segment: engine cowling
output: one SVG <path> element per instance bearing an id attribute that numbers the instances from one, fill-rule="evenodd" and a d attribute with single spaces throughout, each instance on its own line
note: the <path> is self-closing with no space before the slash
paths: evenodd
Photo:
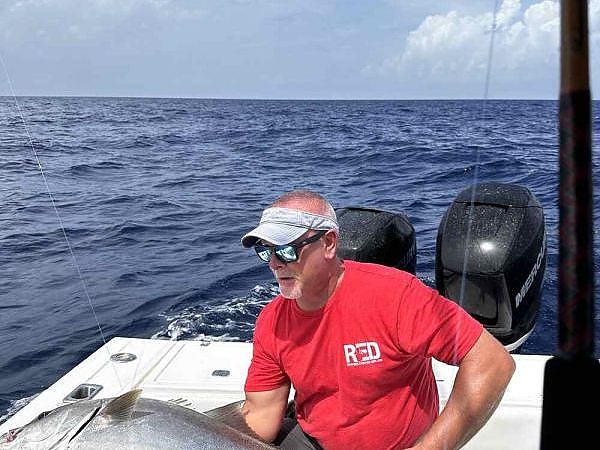
<path id="1" fill-rule="evenodd" d="M 436 287 L 442 295 L 460 304 L 509 350 L 515 350 L 525 341 L 534 328 L 539 308 L 546 264 L 546 238 L 544 213 L 541 205 L 529 189 L 515 184 L 497 183 L 481 183 L 462 190 L 445 213 L 439 226 L 436 242 L 436 267 L 435 271 Z"/>

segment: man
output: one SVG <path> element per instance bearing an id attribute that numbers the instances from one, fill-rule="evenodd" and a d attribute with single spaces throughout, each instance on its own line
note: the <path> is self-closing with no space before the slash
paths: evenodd
<path id="1" fill-rule="evenodd" d="M 513 358 L 497 340 L 457 304 L 445 298 L 410 274 L 390 267 L 339 259 L 336 250 L 339 231 L 334 209 L 324 197 L 312 191 L 293 191 L 283 195 L 264 211 L 259 225 L 241 239 L 244 247 L 253 247 L 260 258 L 268 263 L 279 285 L 280 293 L 260 312 L 255 328 L 252 359 L 245 385 L 246 397 L 242 412 L 248 425 L 265 441 L 280 444 L 282 448 L 335 449 L 459 449 L 484 425 L 498 405 L 515 369 Z M 443 411 L 439 414 L 439 402 L 431 357 L 459 367 L 452 392 Z M 298 426 L 291 428 L 285 416 L 291 385 L 295 389 L 295 412 Z"/>

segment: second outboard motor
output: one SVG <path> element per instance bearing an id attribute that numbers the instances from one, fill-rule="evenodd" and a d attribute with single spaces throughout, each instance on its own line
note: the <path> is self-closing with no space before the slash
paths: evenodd
<path id="1" fill-rule="evenodd" d="M 336 209 L 340 230 L 337 253 L 340 258 L 366 262 L 376 263 L 393 267 L 415 274 L 416 266 L 416 244 L 415 231 L 407 216 L 403 213 L 394 213 L 376 209 L 360 207 L 346 207 Z"/>
<path id="2" fill-rule="evenodd" d="M 435 271 L 436 287 L 442 295 L 459 303 L 510 351 L 517 350 L 533 331 L 539 307 L 546 263 L 546 235 L 543 209 L 535 197 L 527 188 L 512 184 L 492 183 L 483 183 L 468 188 L 460 192 L 443 217 L 438 230 L 436 245 L 436 267 Z"/>

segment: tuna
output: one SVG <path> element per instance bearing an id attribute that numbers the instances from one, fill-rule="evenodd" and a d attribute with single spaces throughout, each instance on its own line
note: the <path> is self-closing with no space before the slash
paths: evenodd
<path id="1" fill-rule="evenodd" d="M 246 425 L 240 412 L 240 401 L 205 414 L 170 402 L 140 397 L 141 390 L 132 390 L 116 398 L 84 400 L 61 406 L 42 414 L 30 423 L 0 436 L 0 450 L 24 449 L 31 450 L 51 449 L 96 450 L 100 449 L 159 450 L 259 450 L 276 448 L 257 439 Z"/>

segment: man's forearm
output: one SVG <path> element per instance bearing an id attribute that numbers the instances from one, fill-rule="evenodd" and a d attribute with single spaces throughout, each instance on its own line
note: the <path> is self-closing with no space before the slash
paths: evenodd
<path id="1" fill-rule="evenodd" d="M 485 331 L 473 348 L 462 361 L 457 372 L 451 394 L 442 412 L 432 425 L 421 437 L 412 449 L 443 450 L 458 449 L 465 445 L 486 423 L 498 406 L 515 369 L 515 364 L 511 355 L 503 349 L 500 343 Z"/>

